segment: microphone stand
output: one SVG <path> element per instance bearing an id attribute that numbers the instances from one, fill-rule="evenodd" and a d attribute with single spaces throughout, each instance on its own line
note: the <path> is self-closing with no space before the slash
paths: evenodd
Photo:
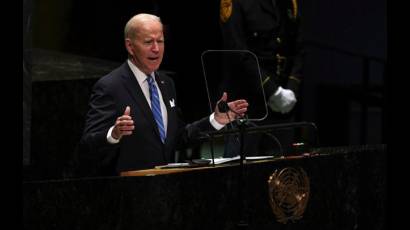
<path id="1" fill-rule="evenodd" d="M 214 135 L 211 134 L 210 137 L 210 146 L 211 156 L 212 162 L 212 166 L 215 167 L 214 152 Z"/>
<path id="2" fill-rule="evenodd" d="M 239 209 L 239 220 L 237 224 L 237 228 L 240 229 L 247 229 L 248 227 L 249 226 L 245 216 L 244 194 L 244 190 L 246 189 L 245 166 L 244 162 L 246 161 L 244 149 L 244 137 L 246 125 L 245 126 L 246 120 L 244 119 L 239 119 L 237 123 L 238 125 L 240 138 L 239 147 L 240 159 L 239 178 L 238 185 L 239 195 L 238 199 Z"/>
<path id="3" fill-rule="evenodd" d="M 239 195 L 238 193 L 239 217 L 239 221 L 237 224 L 237 228 L 240 229 L 247 229 L 248 227 L 248 223 L 245 219 L 245 213 L 243 205 L 244 197 L 244 189 L 246 189 L 245 178 L 245 168 L 244 161 L 246 160 L 244 150 L 244 144 L 245 124 L 247 120 L 248 119 L 240 119 L 236 121 L 238 125 L 240 138 L 239 143 L 240 151 L 239 149 L 240 158 L 240 162 L 238 187 Z M 225 113 L 230 120 L 228 112 L 230 109 L 226 101 L 220 101 L 217 106 L 218 106 L 218 110 L 223 113 Z M 212 159 L 213 157 L 213 139 L 211 139 L 211 149 Z"/>

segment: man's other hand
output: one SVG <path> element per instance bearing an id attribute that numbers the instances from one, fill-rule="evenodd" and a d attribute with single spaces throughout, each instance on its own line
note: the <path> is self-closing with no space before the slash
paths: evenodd
<path id="1" fill-rule="evenodd" d="M 130 108 L 128 105 L 125 109 L 124 113 L 122 116 L 118 117 L 115 123 L 114 128 L 112 132 L 112 137 L 118 140 L 119 139 L 123 136 L 126 135 L 130 135 L 133 133 L 134 127 L 134 123 L 131 116 L 130 115 Z"/>

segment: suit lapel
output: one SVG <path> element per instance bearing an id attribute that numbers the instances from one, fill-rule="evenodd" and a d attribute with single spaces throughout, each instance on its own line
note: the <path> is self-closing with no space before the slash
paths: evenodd
<path id="1" fill-rule="evenodd" d="M 127 73 L 122 75 L 123 81 L 123 83 L 128 92 L 132 97 L 134 100 L 138 105 L 138 109 L 142 111 L 142 113 L 151 124 L 153 128 L 155 133 L 157 134 L 158 138 L 160 137 L 157 125 L 153 116 L 152 111 L 146 99 L 138 82 L 132 72 L 129 68 L 127 64 Z"/>

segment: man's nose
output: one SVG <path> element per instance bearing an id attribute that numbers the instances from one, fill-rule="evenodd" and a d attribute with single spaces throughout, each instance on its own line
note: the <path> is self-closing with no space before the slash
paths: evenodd
<path id="1" fill-rule="evenodd" d="M 159 46 L 158 42 L 153 42 L 152 49 L 152 51 L 157 52 L 159 51 Z"/>

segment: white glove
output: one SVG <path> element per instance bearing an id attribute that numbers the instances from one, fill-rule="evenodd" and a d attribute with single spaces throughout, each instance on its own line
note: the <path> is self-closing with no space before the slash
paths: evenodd
<path id="1" fill-rule="evenodd" d="M 269 97 L 269 101 L 268 104 L 271 109 L 276 112 L 280 112 L 283 114 L 287 113 L 291 111 L 295 105 L 297 101 L 295 95 L 293 91 L 288 89 L 283 89 L 283 88 L 279 86 L 276 92 Z"/>

